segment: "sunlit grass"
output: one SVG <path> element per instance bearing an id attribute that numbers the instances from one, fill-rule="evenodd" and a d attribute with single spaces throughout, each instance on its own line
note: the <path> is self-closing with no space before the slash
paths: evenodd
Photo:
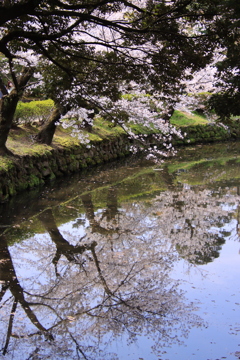
<path id="1" fill-rule="evenodd" d="M 176 126 L 179 127 L 194 125 L 203 125 L 208 123 L 208 121 L 204 115 L 201 115 L 196 113 L 184 112 L 177 110 L 175 110 L 170 120 L 171 124 Z"/>

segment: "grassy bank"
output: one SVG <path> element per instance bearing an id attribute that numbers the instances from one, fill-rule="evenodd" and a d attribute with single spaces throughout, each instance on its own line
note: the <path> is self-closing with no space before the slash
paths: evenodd
<path id="1" fill-rule="evenodd" d="M 43 154 L 49 148 L 48 146 L 34 143 L 34 137 L 37 133 L 39 129 L 36 124 L 32 126 L 31 122 L 34 124 L 32 108 L 39 108 L 39 102 L 34 101 L 28 104 L 21 105 L 19 111 L 17 112 L 18 116 L 25 116 L 24 120 L 22 124 L 18 123 L 11 131 L 7 142 L 7 146 L 15 155 L 31 155 L 37 153 Z M 113 138 L 124 133 L 124 130 L 119 126 L 115 126 L 110 122 L 100 118 L 96 119 L 91 133 L 83 131 L 88 136 L 90 140 L 109 138 Z M 176 110 L 171 119 L 171 124 L 180 127 L 192 125 L 203 125 L 208 123 L 205 117 L 198 114 L 193 114 Z M 64 147 L 78 144 L 78 140 L 70 135 L 70 130 L 64 129 L 60 126 L 58 127 L 53 140 L 52 147 L 64 146 Z M 142 133 L 143 130 L 146 131 L 141 125 L 135 125 L 130 125 L 130 129 L 137 133 Z M 50 108 L 51 104 L 48 100 L 46 103 L 46 108 Z M 1 164 L 5 163 L 2 158 Z M 44 115 L 46 110 L 44 109 Z M 40 113 L 39 116 L 43 116 Z"/>
<path id="2" fill-rule="evenodd" d="M 89 138 L 91 145 L 81 143 L 78 139 L 71 136 L 71 129 L 64 129 L 60 126 L 58 126 L 51 146 L 34 143 L 34 137 L 38 131 L 38 123 L 28 124 L 20 124 L 12 129 L 6 146 L 14 153 L 15 157 L 0 157 L 0 201 L 4 202 L 14 195 L 25 190 L 35 187 L 43 185 L 50 180 L 76 172 L 78 172 L 99 164 L 103 164 L 113 160 L 122 158 L 129 155 L 133 144 L 133 140 L 129 138 L 125 132 L 120 126 L 116 126 L 111 122 L 106 121 L 101 118 L 97 118 L 89 132 L 82 130 Z M 204 117 L 197 114 L 189 114 L 178 111 L 173 114 L 171 122 L 181 129 L 186 133 L 185 139 L 173 138 L 173 142 L 174 146 L 224 141 L 234 138 L 240 138 L 240 125 L 239 121 L 234 121 L 235 125 L 230 128 L 215 124 L 209 123 Z M 162 146 L 159 142 L 157 144 L 152 134 L 156 133 L 156 129 L 145 129 L 141 126 L 129 124 L 130 129 L 138 134 L 145 134 L 149 135 L 147 138 L 151 146 L 157 145 Z"/>
<path id="3" fill-rule="evenodd" d="M 71 135 L 71 129 L 64 129 L 60 126 L 58 126 L 52 142 L 51 146 L 35 143 L 34 137 L 39 130 L 39 121 L 33 121 L 33 109 L 38 107 L 38 117 L 43 118 L 43 115 L 46 116 L 46 109 L 50 110 L 52 103 L 48 100 L 41 102 L 34 101 L 26 104 L 21 104 L 17 114 L 23 117 L 20 123 L 15 121 L 15 126 L 11 129 L 9 137 L 7 142 L 7 146 L 13 153 L 19 157 L 48 155 L 52 149 L 70 149 L 76 146 L 80 146 L 79 140 Z M 218 134 L 214 134 L 207 120 L 202 114 L 186 112 L 176 110 L 170 120 L 171 124 L 188 132 L 188 137 L 184 140 L 176 141 L 176 145 L 182 145 L 190 143 L 199 142 L 203 140 L 209 141 L 226 140 L 229 136 L 224 128 L 217 130 Z M 101 118 L 97 118 L 94 123 L 90 133 L 86 130 L 81 130 L 92 142 L 97 141 L 116 139 L 125 133 L 123 129 L 119 126 L 115 126 L 112 122 L 105 120 Z M 141 125 L 132 124 L 128 127 L 137 134 L 145 133 L 150 134 L 155 132 L 154 129 L 146 129 Z M 0 156 L 0 171 L 7 171 L 13 162 L 13 158 L 3 157 Z M 39 109 L 43 109 L 41 114 Z M 28 121 L 31 117 L 31 122 Z"/>

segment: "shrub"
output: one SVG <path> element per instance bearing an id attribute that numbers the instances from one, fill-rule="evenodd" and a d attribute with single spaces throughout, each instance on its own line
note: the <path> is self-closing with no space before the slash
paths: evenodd
<path id="1" fill-rule="evenodd" d="M 14 123 L 15 125 L 22 124 L 32 124 L 33 122 L 37 122 L 41 125 L 45 123 L 54 107 L 54 103 L 52 100 L 48 99 L 49 100 L 38 101 L 24 102 L 20 102 L 18 103 L 14 118 Z"/>

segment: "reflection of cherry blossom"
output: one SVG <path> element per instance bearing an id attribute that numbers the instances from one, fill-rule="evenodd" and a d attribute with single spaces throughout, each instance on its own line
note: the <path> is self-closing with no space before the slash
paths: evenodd
<path id="1" fill-rule="evenodd" d="M 58 262 L 58 269 L 59 273 L 56 278 L 53 261 L 55 250 L 46 235 L 38 235 L 24 242 L 11 251 L 23 291 L 26 295 L 29 303 L 34 303 L 34 310 L 42 324 L 53 336 L 54 340 L 44 345 L 44 351 L 41 347 L 42 338 L 33 328 L 29 328 L 27 319 L 21 322 L 22 326 L 18 327 L 18 319 L 22 316 L 21 312 L 16 312 L 13 331 L 18 336 L 24 336 L 24 344 L 28 343 L 29 349 L 27 353 L 34 352 L 34 343 L 41 355 L 51 349 L 58 357 L 60 351 L 70 358 L 75 358 L 74 353 L 82 353 L 88 359 L 97 359 L 101 357 L 97 350 L 101 347 L 104 336 L 111 333 L 111 341 L 123 334 L 127 335 L 130 342 L 143 334 L 156 337 L 157 341 L 175 341 L 175 327 L 184 332 L 188 331 L 184 324 L 195 324 L 198 319 L 191 315 L 192 306 L 185 303 L 184 294 L 179 293 L 177 282 L 171 280 L 168 274 L 175 256 L 163 249 L 155 247 L 155 240 L 148 235 L 146 241 L 137 236 L 128 237 L 128 230 L 119 234 L 113 235 L 113 242 L 108 240 L 105 235 L 95 233 L 91 237 L 91 241 L 95 238 L 98 242 L 82 251 L 77 256 L 77 247 L 71 247 L 70 240 L 65 240 L 65 245 L 69 243 L 66 255 L 61 257 Z M 24 266 L 30 266 L 32 275 L 23 277 L 20 254 L 24 254 Z M 21 339 L 15 340 L 20 353 L 22 348 Z M 10 352 L 14 350 L 14 342 L 10 341 L 8 348 Z M 10 297 L 4 311 L 6 315 L 11 302 Z M 75 255 L 73 262 L 70 256 L 71 248 Z M 61 344 L 56 340 L 61 337 Z M 86 242 L 89 236 L 84 236 Z M 55 233 L 54 238 L 60 235 Z"/>
<path id="2" fill-rule="evenodd" d="M 130 176 L 122 183 L 110 185 L 83 192 L 67 202 L 45 210 L 32 219 L 34 228 L 41 229 L 38 234 L 21 242 L 9 247 L 8 260 L 12 265 L 18 284 L 18 288 L 39 323 L 35 325 L 21 306 L 14 309 L 14 294 L 7 287 L 2 299 L 0 313 L 2 324 L 0 328 L 3 348 L 9 338 L 6 359 L 10 359 L 13 353 L 16 359 L 34 358 L 69 359 L 81 358 L 90 359 L 117 359 L 117 355 L 111 354 L 111 345 L 121 337 L 128 340 L 130 344 L 142 336 L 150 337 L 153 341 L 153 353 L 160 356 L 162 345 L 171 345 L 178 340 L 176 334 L 186 336 L 191 326 L 202 326 L 202 321 L 194 313 L 196 304 L 189 304 L 179 286 L 179 282 L 171 278 L 174 266 L 180 259 L 190 266 L 196 266 L 213 260 L 218 254 L 228 225 L 237 222 L 239 217 L 239 197 L 237 188 L 205 188 L 201 186 L 179 185 L 175 186 L 166 169 L 163 176 L 167 189 L 153 198 L 146 197 L 138 199 L 119 201 L 118 194 L 123 194 L 126 184 L 136 187 L 137 181 Z M 58 226 L 67 210 L 75 213 L 74 220 Z M 156 171 L 148 174 L 142 176 L 149 186 Z M 11 335 L 7 334 L 9 327 L 9 316 L 12 310 L 13 316 Z M 6 279 L 2 278 L 2 290 L 6 285 Z M 231 228 L 232 234 L 237 236 L 236 228 Z M 158 176 L 154 181 L 159 182 L 161 171 Z M 114 173 L 114 179 L 117 183 L 118 176 Z M 46 338 L 46 332 L 52 335 Z"/>

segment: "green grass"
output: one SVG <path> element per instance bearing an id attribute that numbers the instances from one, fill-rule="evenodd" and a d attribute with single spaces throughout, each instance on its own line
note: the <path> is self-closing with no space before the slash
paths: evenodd
<path id="1" fill-rule="evenodd" d="M 116 126 L 111 122 L 102 118 L 103 117 L 98 117 L 94 120 L 93 133 L 93 134 L 97 135 L 101 138 L 105 138 L 114 137 L 118 136 L 124 133 L 124 130 L 118 125 Z"/>
<path id="2" fill-rule="evenodd" d="M 11 129 L 7 142 L 7 148 L 15 154 L 19 156 L 30 155 L 39 155 L 48 154 L 51 149 L 51 146 L 36 143 L 33 141 L 33 137 L 38 131 L 34 126 L 28 125 L 22 125 Z M 5 157 L 0 157 L 1 163 L 5 163 L 4 162 Z"/>
<path id="3" fill-rule="evenodd" d="M 208 120 L 202 115 L 195 113 L 197 112 L 191 113 L 184 112 L 177 110 L 175 110 L 170 120 L 171 124 L 176 126 L 177 127 L 182 127 L 192 125 L 203 125 L 208 123 Z"/>

